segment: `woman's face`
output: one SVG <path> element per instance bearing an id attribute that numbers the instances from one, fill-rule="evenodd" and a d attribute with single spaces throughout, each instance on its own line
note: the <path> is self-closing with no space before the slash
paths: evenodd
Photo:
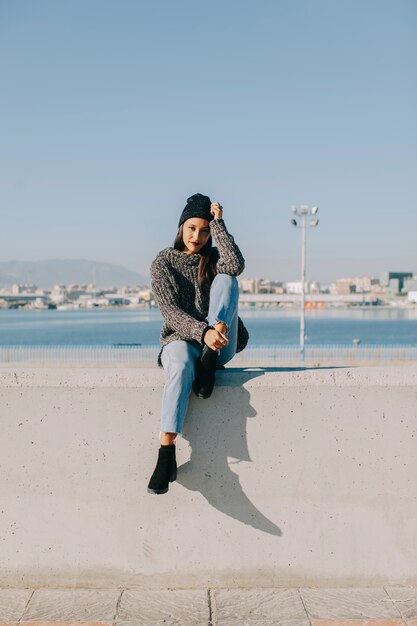
<path id="1" fill-rule="evenodd" d="M 188 254 L 191 254 L 199 252 L 207 242 L 210 236 L 209 221 L 201 218 L 190 218 L 183 223 L 183 239 L 184 247 L 183 251 Z"/>

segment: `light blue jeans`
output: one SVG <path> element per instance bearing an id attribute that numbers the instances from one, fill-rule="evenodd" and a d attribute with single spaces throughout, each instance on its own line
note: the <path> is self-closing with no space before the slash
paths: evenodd
<path id="1" fill-rule="evenodd" d="M 162 400 L 161 421 L 161 432 L 181 433 L 184 420 L 187 410 L 189 397 L 195 376 L 195 368 L 197 359 L 201 356 L 202 345 L 195 341 L 176 340 L 163 347 L 161 358 L 166 377 Z M 236 352 L 238 321 L 238 304 L 239 290 L 236 278 L 225 274 L 219 274 L 214 277 L 210 290 L 209 312 L 206 321 L 210 326 L 223 321 L 228 327 L 227 335 L 230 342 L 221 349 L 218 359 L 218 365 L 223 365 L 232 359 Z"/>

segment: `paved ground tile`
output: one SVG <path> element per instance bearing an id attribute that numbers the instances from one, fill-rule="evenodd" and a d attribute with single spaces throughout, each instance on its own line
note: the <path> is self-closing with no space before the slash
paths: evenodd
<path id="1" fill-rule="evenodd" d="M 413 587 L 385 587 L 386 590 L 403 617 L 408 620 L 417 620 L 417 588 Z"/>
<path id="2" fill-rule="evenodd" d="M 253 620 L 258 619 L 275 620 L 278 625 L 285 620 L 305 620 L 307 617 L 298 589 L 228 589 L 221 589 L 214 592 L 214 607 L 216 618 L 220 625 L 222 621 L 239 619 Z"/>
<path id="3" fill-rule="evenodd" d="M 300 591 L 308 612 L 310 619 L 367 619 L 401 619 L 401 615 L 383 588 L 302 588 Z"/>
<path id="4" fill-rule="evenodd" d="M 310 626 L 310 622 L 308 619 L 304 620 L 292 619 L 288 620 L 274 619 L 232 619 L 216 620 L 216 626 Z"/>
<path id="5" fill-rule="evenodd" d="M 197 624 L 202 626 L 208 624 L 209 616 L 208 595 L 207 590 L 163 590 L 159 591 L 151 590 L 125 590 L 121 599 L 117 615 L 117 626 L 129 622 L 133 625 L 132 621 L 138 626 L 161 623 L 172 624 L 177 622 L 183 626 L 187 626 Z"/>
<path id="6" fill-rule="evenodd" d="M 22 618 L 24 622 L 39 621 L 78 621 L 78 620 L 95 622 L 100 621 L 109 621 L 113 620 L 116 610 L 118 600 L 121 594 L 119 590 L 58 589 L 37 589 L 34 593 Z"/>
<path id="7" fill-rule="evenodd" d="M 169 618 L 155 621 L 143 620 L 115 621 L 116 626 L 208 626 L 208 619 L 202 620 L 192 621 L 188 621 L 184 622 L 183 620 L 177 621 Z"/>
<path id="8" fill-rule="evenodd" d="M 345 620 L 335 619 L 312 619 L 311 622 L 311 626 L 407 626 L 405 622 L 401 619 L 349 619 Z"/>
<path id="9" fill-rule="evenodd" d="M 113 626 L 113 621 L 20 621 L 19 626 Z"/>
<path id="10" fill-rule="evenodd" d="M 0 622 L 6 622 L 15 620 L 17 621 L 21 618 L 29 600 L 33 592 L 31 589 L 0 589 Z"/>

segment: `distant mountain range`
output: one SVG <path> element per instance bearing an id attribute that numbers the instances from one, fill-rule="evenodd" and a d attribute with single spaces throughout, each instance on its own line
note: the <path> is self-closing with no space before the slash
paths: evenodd
<path id="1" fill-rule="evenodd" d="M 10 287 L 13 283 L 24 284 L 34 284 L 41 288 L 49 288 L 56 284 L 69 284 L 74 283 L 81 284 L 92 283 L 100 288 L 119 287 L 126 285 L 150 285 L 150 278 L 121 266 L 108 263 L 83 260 L 67 260 L 51 259 L 53 260 L 36 261 L 32 262 L 16 261 L 0 262 L 0 287 Z"/>

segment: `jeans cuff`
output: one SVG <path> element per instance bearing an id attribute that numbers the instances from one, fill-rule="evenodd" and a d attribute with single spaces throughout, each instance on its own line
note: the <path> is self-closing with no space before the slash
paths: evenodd
<path id="1" fill-rule="evenodd" d="M 215 318 L 215 324 L 220 323 L 225 324 L 226 328 L 226 334 L 229 330 L 229 327 L 227 323 L 222 320 L 221 320 L 217 318 Z"/>

